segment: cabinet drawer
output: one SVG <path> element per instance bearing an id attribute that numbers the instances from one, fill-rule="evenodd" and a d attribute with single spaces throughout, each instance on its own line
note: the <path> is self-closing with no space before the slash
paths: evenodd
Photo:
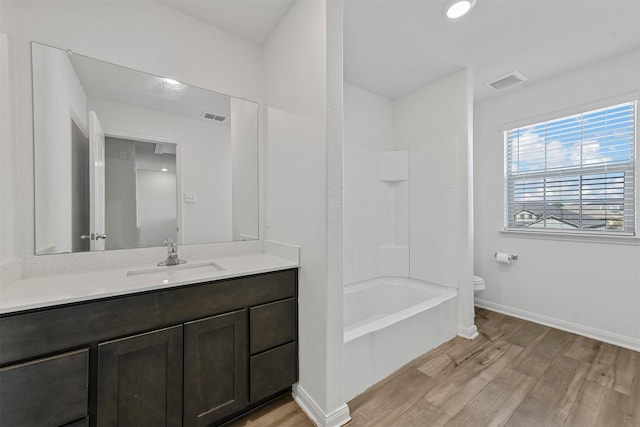
<path id="1" fill-rule="evenodd" d="M 297 381 L 297 350 L 296 341 L 251 357 L 250 361 L 250 399 L 252 403 L 256 402 L 288 388 Z"/>
<path id="2" fill-rule="evenodd" d="M 88 349 L 67 353 L 16 365 L 0 368 L 0 425 L 16 427 L 21 426 L 59 426 L 87 416 L 88 412 Z"/>
<path id="3" fill-rule="evenodd" d="M 297 322 L 296 313 L 297 304 L 295 298 L 291 298 L 286 300 L 265 304 L 250 308 L 250 353 L 254 354 L 286 343 L 296 339 L 296 326 Z"/>

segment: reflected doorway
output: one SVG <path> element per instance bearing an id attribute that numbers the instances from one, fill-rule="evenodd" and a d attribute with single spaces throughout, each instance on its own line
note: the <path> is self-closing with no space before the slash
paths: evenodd
<path id="1" fill-rule="evenodd" d="M 162 246 L 165 239 L 170 238 L 178 242 L 177 184 L 176 163 L 176 145 L 171 143 L 157 143 L 107 136 L 105 140 L 105 196 L 107 249 L 119 249 Z"/>

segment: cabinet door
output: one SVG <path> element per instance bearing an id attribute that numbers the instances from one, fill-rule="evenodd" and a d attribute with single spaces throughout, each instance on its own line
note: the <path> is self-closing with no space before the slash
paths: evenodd
<path id="1" fill-rule="evenodd" d="M 98 399 L 97 422 L 98 426 L 140 426 L 144 425 L 163 426 L 180 426 L 182 421 L 182 369 L 183 365 L 182 326 L 169 328 L 103 343 L 98 346 Z"/>
<path id="2" fill-rule="evenodd" d="M 248 403 L 247 380 L 247 309 L 241 310 L 184 324 L 184 359 L 185 365 L 184 426 L 204 426 L 209 425 L 241 409 Z"/>

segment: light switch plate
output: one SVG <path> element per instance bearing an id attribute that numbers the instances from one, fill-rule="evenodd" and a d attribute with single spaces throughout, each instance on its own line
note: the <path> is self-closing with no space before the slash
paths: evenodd
<path id="1" fill-rule="evenodd" d="M 188 192 L 186 193 L 185 194 L 185 202 L 188 203 L 196 203 L 197 201 L 197 193 Z"/>

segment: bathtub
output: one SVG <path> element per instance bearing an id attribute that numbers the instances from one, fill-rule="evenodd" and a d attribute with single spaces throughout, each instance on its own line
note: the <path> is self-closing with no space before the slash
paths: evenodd
<path id="1" fill-rule="evenodd" d="M 457 290 L 417 280 L 398 277 L 382 277 L 347 285 L 344 289 L 344 329 L 345 397 L 347 401 L 364 391 L 369 387 L 427 351 L 456 336 L 457 330 Z"/>

